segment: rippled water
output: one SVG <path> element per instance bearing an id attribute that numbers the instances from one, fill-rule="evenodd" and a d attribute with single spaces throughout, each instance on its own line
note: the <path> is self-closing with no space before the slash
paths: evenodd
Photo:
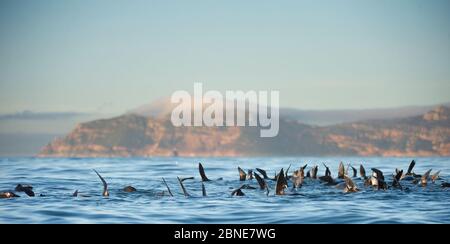
<path id="1" fill-rule="evenodd" d="M 449 189 L 441 188 L 437 182 L 424 188 L 403 182 L 410 189 L 406 191 L 395 190 L 377 191 L 364 187 L 361 181 L 355 181 L 363 191 L 346 195 L 339 189 L 322 185 L 316 181 L 309 181 L 297 192 L 301 195 L 273 196 L 275 182 L 269 181 L 271 192 L 268 197 L 263 190 L 243 190 L 246 196 L 242 197 L 230 197 L 231 190 L 243 184 L 239 181 L 237 166 L 247 169 L 262 168 L 267 170 L 269 177 L 273 177 L 275 171 L 292 164 L 291 170 L 306 163 L 310 166 L 319 164 L 319 175 L 324 175 L 323 161 L 329 165 L 335 178 L 340 160 L 358 166 L 362 161 L 369 175 L 371 166 L 382 170 L 388 180 L 396 167 L 406 170 L 411 158 L 195 158 L 106 159 L 51 159 L 29 158 L 2 158 L 0 162 L 0 190 L 13 190 L 18 183 L 33 185 L 37 197 L 31 198 L 22 193 L 20 198 L 8 199 L 0 199 L 0 223 L 450 223 L 450 198 Z M 450 172 L 450 158 L 418 158 L 414 172 L 422 174 L 428 169 L 441 170 L 442 181 L 447 180 Z M 208 197 L 202 197 L 200 178 L 198 172 L 198 162 L 202 162 L 208 177 L 214 181 L 205 182 Z M 107 198 L 101 196 L 102 184 L 92 169 L 97 169 L 109 184 L 111 197 Z M 194 180 L 185 181 L 186 188 L 192 196 L 188 198 L 184 197 L 175 176 L 185 177 L 194 176 Z M 160 178 L 165 177 L 175 197 L 160 196 L 166 189 Z M 128 185 L 136 187 L 139 191 L 132 193 L 122 192 L 122 188 Z M 72 197 L 75 188 L 86 197 Z M 257 187 L 257 182 L 253 180 L 245 182 Z"/>

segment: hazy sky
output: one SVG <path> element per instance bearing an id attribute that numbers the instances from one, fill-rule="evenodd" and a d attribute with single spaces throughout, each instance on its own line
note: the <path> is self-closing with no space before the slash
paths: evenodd
<path id="1" fill-rule="evenodd" d="M 205 89 L 236 90 L 278 89 L 282 106 L 310 109 L 365 108 L 431 104 L 450 101 L 450 1 L 379 0 L 329 1 L 169 1 L 33 1 L 1 0 L 0 5 L 0 113 L 12 113 L 23 110 L 42 111 L 63 111 L 120 113 L 160 97 L 168 96 L 177 89 L 193 90 L 193 82 L 203 82 Z"/>

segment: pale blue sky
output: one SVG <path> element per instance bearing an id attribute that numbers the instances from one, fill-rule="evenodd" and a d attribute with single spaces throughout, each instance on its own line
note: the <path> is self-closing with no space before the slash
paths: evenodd
<path id="1" fill-rule="evenodd" d="M 450 101 L 450 1 L 379 0 L 325 1 L 89 1 L 1 1 L 0 3 L 0 113 L 12 113 L 23 110 L 42 111 L 63 111 L 120 113 L 160 97 L 170 96 L 171 92 L 179 89 L 192 90 L 194 82 L 204 82 L 204 89 L 241 90 L 280 89 L 281 106 L 309 109 L 364 108 L 432 104 Z"/>

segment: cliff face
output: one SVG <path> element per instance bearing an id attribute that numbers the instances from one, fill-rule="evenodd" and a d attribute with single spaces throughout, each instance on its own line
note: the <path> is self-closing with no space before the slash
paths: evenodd
<path id="1" fill-rule="evenodd" d="M 101 120 L 80 124 L 66 137 L 57 139 L 50 143 L 40 152 L 39 156 L 64 157 L 118 157 L 141 156 L 241 156 L 320 155 L 360 155 L 367 156 L 371 155 L 394 156 L 428 156 L 433 155 L 450 156 L 450 109 L 446 107 L 439 107 L 421 116 L 417 116 L 403 119 L 370 121 L 343 124 L 324 127 L 316 127 L 281 118 L 280 123 L 280 131 L 277 137 L 271 138 L 259 138 L 259 128 L 255 127 L 173 127 L 169 120 L 163 118 L 157 119 L 131 114 L 124 115 L 116 118 Z"/>
<path id="2" fill-rule="evenodd" d="M 435 155 L 446 156 L 450 156 L 450 108 L 441 106 L 421 116 L 417 116 L 409 118 L 385 121 L 371 121 L 339 125 L 323 128 L 323 133 L 329 142 L 334 142 L 339 148 L 351 150 L 357 155 L 408 156 L 430 156 Z"/>

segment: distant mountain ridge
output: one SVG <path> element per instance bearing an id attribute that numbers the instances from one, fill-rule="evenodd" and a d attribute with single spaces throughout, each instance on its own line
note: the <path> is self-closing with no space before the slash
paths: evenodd
<path id="1" fill-rule="evenodd" d="M 167 115 L 156 118 L 130 113 L 115 118 L 99 120 L 80 124 L 66 137 L 57 139 L 50 143 L 40 152 L 39 156 L 48 157 L 96 157 L 171 156 L 175 155 L 184 156 L 297 156 L 352 155 L 369 156 L 450 156 L 450 107 L 440 106 L 424 114 L 404 118 L 371 120 L 360 122 L 345 123 L 327 126 L 314 126 L 305 124 L 283 116 L 280 120 L 280 131 L 278 137 L 268 138 L 259 138 L 259 127 L 173 127 Z"/>
<path id="2" fill-rule="evenodd" d="M 409 106 L 390 108 L 355 109 L 318 110 L 308 110 L 289 108 L 280 108 L 280 116 L 286 119 L 297 121 L 304 124 L 325 126 L 343 123 L 380 119 L 389 119 L 404 118 L 421 115 L 429 111 L 438 106 L 443 106 L 450 107 L 450 102 L 442 104 L 423 106 Z M 178 105 L 170 103 L 170 98 L 164 97 L 152 103 L 140 106 L 139 107 L 128 111 L 126 114 L 133 114 L 146 117 L 163 118 L 169 116 L 174 107 Z"/>

